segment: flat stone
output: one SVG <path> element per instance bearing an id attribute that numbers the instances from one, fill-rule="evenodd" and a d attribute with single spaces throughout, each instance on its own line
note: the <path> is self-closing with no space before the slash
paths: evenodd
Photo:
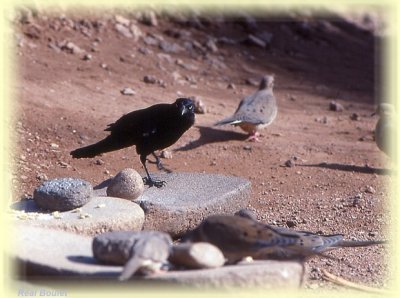
<path id="1" fill-rule="evenodd" d="M 71 280 L 91 279 L 97 282 L 106 279 L 116 280 L 122 271 L 122 266 L 102 265 L 97 263 L 91 251 L 92 238 L 67 232 L 23 225 L 17 225 L 12 229 L 14 244 L 6 253 L 16 261 L 17 274 L 21 276 L 40 277 L 47 278 L 57 276 Z M 164 284 L 206 288 L 224 288 L 228 289 L 232 287 L 269 289 L 274 288 L 298 288 L 301 284 L 303 269 L 302 265 L 296 262 L 282 261 L 256 261 L 249 263 L 244 263 L 212 269 L 173 271 L 151 275 L 144 277 L 136 276 L 127 282 L 132 283 L 138 282 L 142 285 L 145 280 L 145 285 Z"/>
<path id="2" fill-rule="evenodd" d="M 14 249 L 8 252 L 11 257 L 17 261 L 17 274 L 24 276 L 91 276 L 95 277 L 104 276 L 117 278 L 122 269 L 120 266 L 105 266 L 99 265 L 92 255 L 92 238 L 63 231 L 25 225 L 16 225 L 13 231 Z"/>
<path id="3" fill-rule="evenodd" d="M 85 205 L 91 198 L 93 194 L 93 188 L 91 184 L 85 180 L 72 178 L 59 178 L 46 181 L 34 190 L 33 197 L 34 201 L 42 208 L 54 211 L 62 211 L 71 210 Z"/>
<path id="4" fill-rule="evenodd" d="M 145 186 L 144 192 L 136 201 L 143 209 L 145 213 L 145 218 L 144 229 L 162 231 L 170 234 L 174 238 L 181 236 L 186 232 L 194 228 L 206 217 L 214 213 L 225 214 L 233 214 L 238 210 L 248 206 L 251 187 L 251 183 L 246 179 L 239 177 L 219 175 L 215 174 L 191 173 L 175 173 L 167 174 L 159 172 L 155 174 L 151 174 L 152 177 L 166 181 L 166 185 L 160 188 Z M 105 188 L 110 181 L 105 181 L 95 188 L 96 195 L 105 195 Z"/>
<path id="5" fill-rule="evenodd" d="M 15 210 L 12 215 L 14 219 L 20 223 L 24 223 L 31 226 L 43 227 L 68 231 L 91 236 L 110 231 L 122 230 L 139 231 L 142 229 L 144 221 L 144 213 L 138 204 L 128 200 L 111 197 L 93 197 L 89 203 L 79 209 L 63 212 L 52 213 L 39 208 L 33 200 L 26 200 L 15 203 L 10 207 Z"/>
<path id="6" fill-rule="evenodd" d="M 200 288 L 217 288 L 221 289 L 240 288 L 246 288 L 278 289 L 299 288 L 302 281 L 303 267 L 300 263 L 292 261 L 276 261 L 269 260 L 265 261 L 256 261 L 248 263 L 244 262 L 239 264 L 210 269 L 187 270 L 179 271 L 172 271 L 162 274 L 152 275 L 141 278 L 144 280 L 170 284 Z"/>

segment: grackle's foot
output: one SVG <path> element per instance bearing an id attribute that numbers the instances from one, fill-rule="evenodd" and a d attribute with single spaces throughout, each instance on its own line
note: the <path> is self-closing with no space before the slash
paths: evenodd
<path id="1" fill-rule="evenodd" d="M 161 180 L 154 180 L 148 177 L 144 177 L 143 180 L 144 184 L 150 186 L 148 187 L 152 187 L 154 186 L 158 188 L 160 188 L 166 185 L 166 182 Z"/>

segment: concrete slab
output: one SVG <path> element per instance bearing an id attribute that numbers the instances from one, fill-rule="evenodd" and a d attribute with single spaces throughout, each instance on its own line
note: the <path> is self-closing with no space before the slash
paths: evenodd
<path id="1" fill-rule="evenodd" d="M 79 235 L 63 231 L 24 225 L 17 225 L 14 229 L 13 245 L 9 248 L 13 249 L 8 254 L 17 261 L 17 268 L 21 276 L 61 276 L 65 277 L 72 276 L 104 276 L 117 278 L 122 269 L 122 266 L 110 266 L 98 265 L 96 261 L 92 256 L 92 237 Z"/>
<path id="2" fill-rule="evenodd" d="M 251 184 L 249 180 L 238 177 L 213 174 L 193 173 L 172 173 L 170 174 L 158 173 L 151 176 L 166 181 L 166 185 L 162 188 L 150 187 L 146 186 L 144 193 L 135 202 L 139 203 L 145 213 L 145 218 L 144 229 L 162 231 L 171 234 L 172 238 L 177 238 L 189 230 L 197 226 L 203 219 L 209 215 L 217 213 L 233 214 L 238 210 L 248 206 L 251 188 Z M 105 189 L 109 183 L 109 179 L 95 188 L 95 195 L 105 195 Z"/>
<path id="3" fill-rule="evenodd" d="M 173 284 L 181 286 L 187 286 L 199 288 L 216 288 L 220 289 L 239 288 L 246 288 L 255 289 L 259 288 L 268 289 L 290 289 L 300 288 L 302 281 L 303 267 L 300 263 L 292 261 L 277 261 L 267 260 L 265 261 L 256 261 L 249 263 L 242 263 L 234 265 L 210 269 L 189 270 L 179 271 L 171 271 L 165 274 L 159 274 L 142 278 L 147 281 L 152 281 L 160 283 Z"/>
<path id="4" fill-rule="evenodd" d="M 122 270 L 122 266 L 101 265 L 97 263 L 92 254 L 92 237 L 84 236 L 59 230 L 48 229 L 24 225 L 20 225 L 14 228 L 14 244 L 7 253 L 17 261 L 20 276 L 27 278 L 52 278 L 76 280 L 91 279 L 97 282 L 101 280 L 108 280 L 117 282 L 117 278 Z M 151 285 L 162 284 L 203 288 L 228 288 L 232 287 L 251 288 L 297 288 L 301 284 L 302 274 L 302 266 L 296 262 L 270 261 L 257 261 L 250 263 L 245 263 L 212 269 L 172 271 L 145 277 L 135 277 L 126 283 Z"/>
<path id="5" fill-rule="evenodd" d="M 138 231 L 142 229 L 144 221 L 144 213 L 141 207 L 137 204 L 131 201 L 119 198 L 107 197 L 93 197 L 88 203 L 79 209 L 62 212 L 51 212 L 40 209 L 33 200 L 26 200 L 15 203 L 10 207 L 15 211 L 11 214 L 13 219 L 19 224 L 26 224 L 30 226 L 36 226 L 63 230 L 73 232 L 80 234 L 93 236 L 104 232 L 121 230 Z"/>

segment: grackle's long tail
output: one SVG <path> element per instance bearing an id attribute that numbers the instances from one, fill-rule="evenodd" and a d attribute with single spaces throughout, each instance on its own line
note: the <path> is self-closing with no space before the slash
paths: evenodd
<path id="1" fill-rule="evenodd" d="M 70 152 L 73 158 L 91 158 L 96 156 L 102 153 L 104 153 L 120 149 L 121 149 L 128 146 L 123 142 L 110 135 L 104 139 L 94 144 L 74 150 Z"/>

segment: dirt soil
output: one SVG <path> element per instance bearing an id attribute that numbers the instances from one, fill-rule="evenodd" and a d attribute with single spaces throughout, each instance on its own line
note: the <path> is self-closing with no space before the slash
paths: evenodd
<path id="1" fill-rule="evenodd" d="M 15 139 L 13 187 L 15 201 L 32 196 L 34 188 L 45 180 L 60 177 L 80 177 L 95 185 L 129 166 L 145 174 L 133 147 L 89 159 L 73 160 L 69 154 L 71 150 L 97 141 L 106 136 L 105 128 L 125 113 L 161 102 L 172 103 L 177 97 L 190 96 L 201 98 L 207 109 L 206 114 L 196 114 L 196 124 L 174 145 L 168 149 L 172 154 L 172 159 L 163 159 L 164 164 L 173 171 L 214 173 L 245 177 L 252 182 L 251 208 L 260 220 L 277 225 L 321 233 L 343 233 L 347 239 L 387 239 L 385 229 L 390 223 L 388 208 L 389 160 L 375 145 L 373 133 L 378 118 L 369 116 L 374 111 L 380 84 L 378 80 L 382 62 L 378 60 L 380 44 L 374 30 L 341 16 L 331 19 L 293 14 L 279 18 L 255 18 L 242 13 L 232 17 L 176 13 L 174 17 L 158 14 L 154 18 L 135 12 L 113 12 L 93 14 L 29 12 L 23 10 L 14 22 L 16 80 L 15 85 Z M 352 281 L 378 287 L 385 287 L 391 279 L 388 267 L 388 247 L 376 247 L 339 249 L 328 254 L 337 259 L 317 258 L 308 261 L 309 271 L 305 288 L 339 288 L 322 280 L 320 269 L 324 268 L 330 272 Z M 275 74 L 275 95 L 278 101 L 279 111 L 276 120 L 262 132 L 261 142 L 246 142 L 247 135 L 237 127 L 214 128 L 213 123 L 233 113 L 241 99 L 255 91 L 260 77 L 265 74 Z M 143 35 L 137 38 L 124 36 L 133 22 Z M 257 45 L 246 39 L 249 34 L 263 37 L 264 44 Z M 343 111 L 330 111 L 330 101 L 335 101 L 344 107 Z M 122 95 L 121 90 L 127 87 L 134 89 L 135 95 Z M 144 83 L 146 74 L 155 77 L 156 83 Z M 156 165 L 149 164 L 150 172 L 157 173 Z"/>

